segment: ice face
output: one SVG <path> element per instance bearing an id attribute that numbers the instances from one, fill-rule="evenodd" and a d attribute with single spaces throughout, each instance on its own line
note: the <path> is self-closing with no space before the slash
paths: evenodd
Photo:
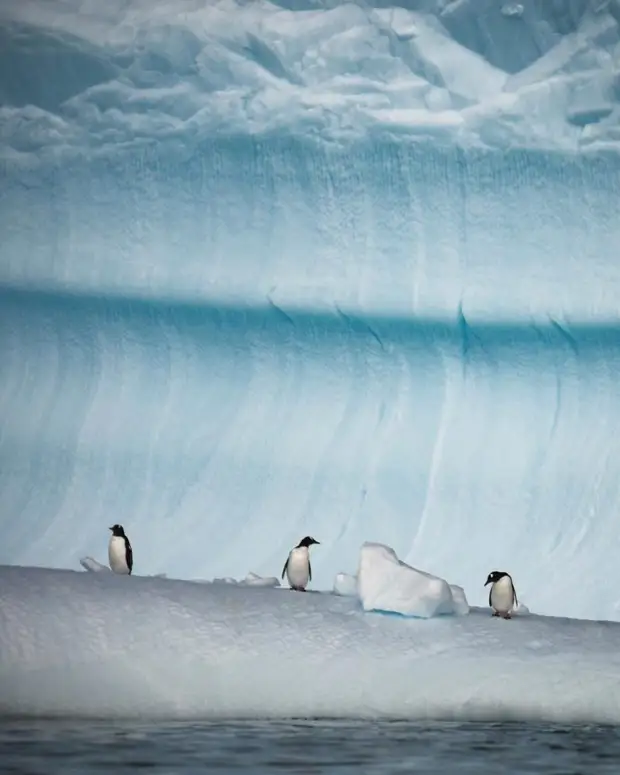
<path id="1" fill-rule="evenodd" d="M 619 447 L 616 438 L 618 358 L 620 140 L 617 72 L 620 41 L 614 5 L 517 3 L 423 2 L 410 8 L 292 3 L 28 2 L 2 3 L 0 90 L 0 433 L 0 562 L 77 568 L 80 557 L 102 558 L 110 520 L 123 522 L 133 544 L 137 574 L 191 578 L 242 577 L 249 571 L 276 579 L 291 547 L 307 532 L 322 540 L 312 558 L 314 588 L 330 588 L 337 571 L 356 572 L 358 547 L 366 540 L 389 544 L 405 562 L 460 585 L 473 605 L 486 603 L 482 582 L 491 567 L 507 567 L 535 612 L 619 619 L 616 574 Z"/>

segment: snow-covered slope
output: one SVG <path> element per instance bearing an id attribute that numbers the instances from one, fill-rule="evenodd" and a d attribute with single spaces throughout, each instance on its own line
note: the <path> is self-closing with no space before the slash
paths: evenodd
<path id="1" fill-rule="evenodd" d="M 134 545 L 136 573 L 199 577 L 279 573 L 288 551 L 307 532 L 322 541 L 313 556 L 314 585 L 329 588 L 337 571 L 351 571 L 364 540 L 388 543 L 406 561 L 462 584 L 472 605 L 485 602 L 483 583 L 492 568 L 509 569 L 534 612 L 620 619 L 617 566 L 620 447 L 617 438 L 620 327 L 619 2 L 448 2 L 354 3 L 141 1 L 5 0 L 0 15 L 0 562 L 77 568 L 79 556 L 105 557 L 109 524 L 123 522 Z"/>
<path id="2" fill-rule="evenodd" d="M 467 616 L 417 620 L 362 612 L 350 598 L 276 590 L 64 571 L 0 567 L 0 714 L 110 718 L 364 718 L 538 720 L 571 723 L 620 723 L 620 624 L 597 623 L 528 616 L 504 622 L 478 610 Z"/>

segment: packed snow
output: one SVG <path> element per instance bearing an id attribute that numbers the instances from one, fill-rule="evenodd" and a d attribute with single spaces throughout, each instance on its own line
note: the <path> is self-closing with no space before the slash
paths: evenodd
<path id="1" fill-rule="evenodd" d="M 419 619 L 365 612 L 353 597 L 228 584 L 198 584 L 186 581 L 32 568 L 0 567 L 0 714 L 113 718 L 244 718 L 318 717 L 435 719 L 533 719 L 563 722 L 620 723 L 620 625 L 529 616 L 499 621 L 487 610 L 472 610 L 469 615 Z"/>

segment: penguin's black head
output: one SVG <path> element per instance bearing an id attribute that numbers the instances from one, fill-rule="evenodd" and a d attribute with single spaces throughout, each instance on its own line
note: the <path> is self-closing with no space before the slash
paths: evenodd
<path id="1" fill-rule="evenodd" d="M 317 541 L 313 538 L 309 536 L 305 536 L 299 543 L 297 547 L 298 548 L 304 547 L 308 547 L 314 544 L 318 544 L 321 543 Z"/>
<path id="2" fill-rule="evenodd" d="M 116 524 L 109 528 L 112 532 L 113 536 L 121 537 L 125 537 L 125 534 L 123 526 L 119 524 Z"/>
<path id="3" fill-rule="evenodd" d="M 494 583 L 498 581 L 502 578 L 508 575 L 506 572 L 500 571 L 493 571 L 489 574 L 484 586 L 485 586 L 491 583 Z"/>

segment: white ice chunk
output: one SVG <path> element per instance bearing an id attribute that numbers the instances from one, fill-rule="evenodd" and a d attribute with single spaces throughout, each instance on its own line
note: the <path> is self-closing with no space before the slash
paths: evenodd
<path id="1" fill-rule="evenodd" d="M 333 593 L 342 596 L 357 596 L 357 577 L 343 572 L 338 572 L 335 577 L 333 587 Z"/>
<path id="2" fill-rule="evenodd" d="M 367 542 L 361 547 L 358 577 L 358 593 L 364 609 L 391 612 L 423 618 L 429 618 L 443 614 L 453 614 L 463 612 L 465 595 L 461 589 L 459 600 L 455 605 L 451 588 L 445 580 L 414 568 L 399 560 L 393 549 L 381 544 Z"/>
<path id="3" fill-rule="evenodd" d="M 217 577 L 211 580 L 205 579 L 193 579 L 192 583 L 208 585 L 248 586 L 259 587 L 280 587 L 280 581 L 275 577 L 268 576 L 264 577 L 253 572 L 249 572 L 244 579 L 240 580 L 230 577 Z"/>
<path id="4" fill-rule="evenodd" d="M 112 572 L 109 566 L 101 563 L 89 556 L 80 559 L 80 563 L 84 569 L 90 572 Z"/>
<path id="5" fill-rule="evenodd" d="M 454 613 L 458 615 L 468 615 L 470 608 L 464 589 L 460 586 L 456 585 L 450 585 L 454 607 Z"/>
<path id="6" fill-rule="evenodd" d="M 280 581 L 275 577 L 263 577 L 250 571 L 241 583 L 242 585 L 247 586 L 270 587 L 280 587 Z"/>

